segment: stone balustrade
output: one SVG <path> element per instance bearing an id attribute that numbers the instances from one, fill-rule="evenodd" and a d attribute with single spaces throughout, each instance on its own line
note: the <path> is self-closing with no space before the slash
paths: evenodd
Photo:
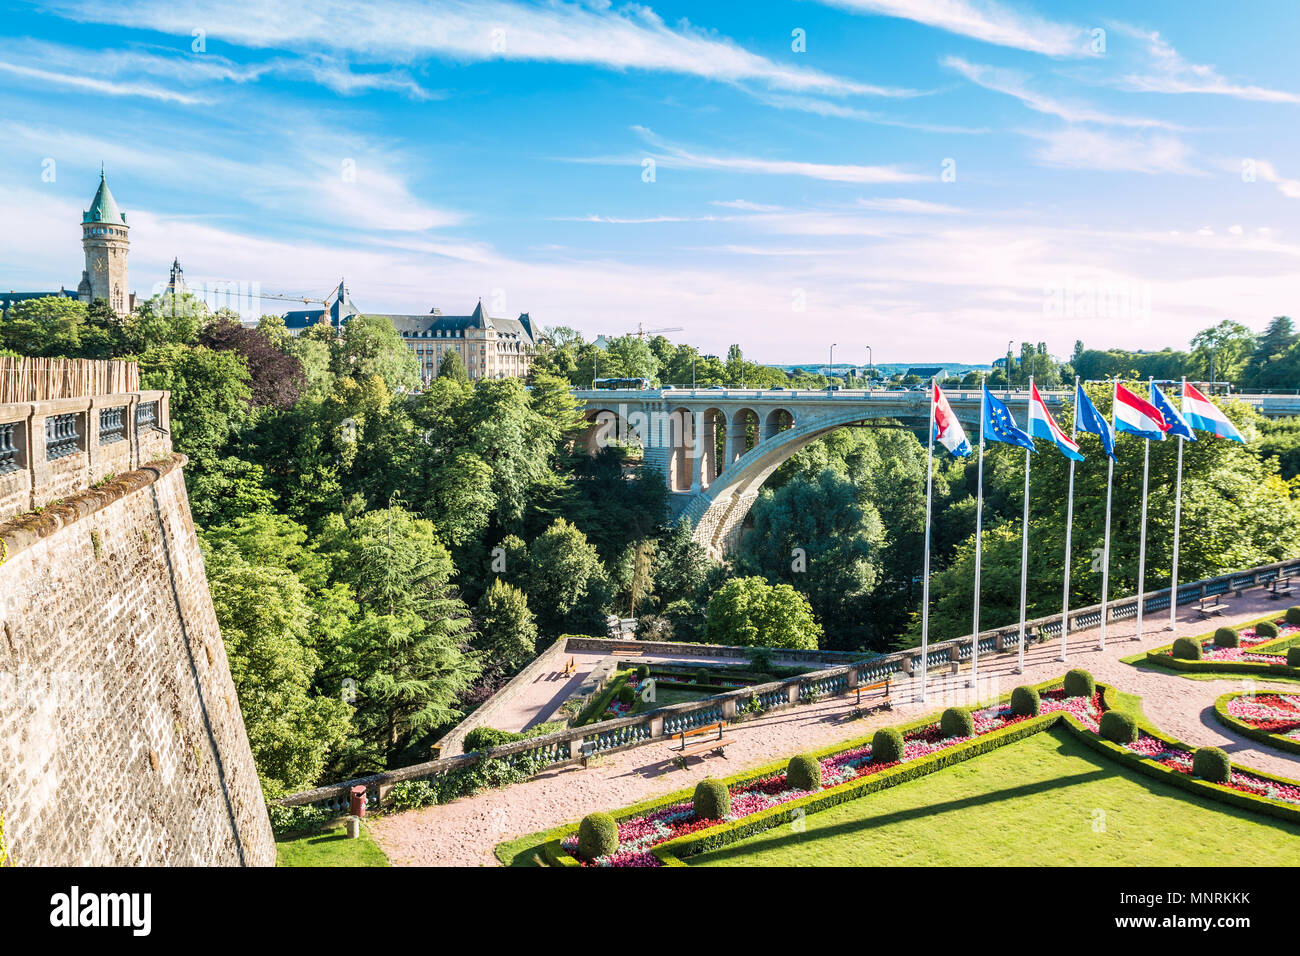
<path id="1" fill-rule="evenodd" d="M 111 475 L 124 473 L 171 454 L 169 392 L 143 391 L 0 405 L 0 520 L 34 510 L 88 488 Z"/>
<path id="2" fill-rule="evenodd" d="M 922 664 L 919 647 L 785 679 L 719 694 L 697 701 L 682 703 L 507 744 L 485 754 L 513 763 L 525 758 L 540 759 L 552 767 L 568 765 L 596 755 L 609 754 L 661 740 L 705 724 L 747 719 L 758 713 L 794 706 L 806 701 L 855 693 L 858 687 L 918 672 Z M 474 765 L 486 755 L 475 753 L 445 758 L 293 794 L 278 801 L 285 806 L 317 806 L 346 814 L 351 786 L 366 785 L 369 805 L 378 808 L 393 785 L 408 780 L 432 779 Z M 1276 579 L 1300 576 L 1300 559 L 1292 559 L 1179 586 L 1179 605 L 1252 587 L 1264 587 Z M 654 654 L 651 648 L 673 648 L 677 654 L 694 653 L 697 645 L 615 641 L 601 638 L 571 637 L 563 650 L 596 650 L 614 653 L 631 647 Z M 927 667 L 952 669 L 971 659 L 972 640 L 970 635 L 929 645 Z M 983 632 L 977 636 L 981 655 L 1015 651 L 1019 639 L 1017 625 Z M 1035 641 L 1060 635 L 1060 613 L 1026 622 L 1026 641 Z M 1100 604 L 1070 611 L 1070 631 L 1095 627 L 1101 618 Z M 1106 616 L 1110 622 L 1135 617 L 1138 601 L 1132 596 L 1109 603 Z M 1144 594 L 1144 614 L 1169 608 L 1169 589 Z M 715 646 L 727 656 L 742 657 L 754 648 Z M 772 649 L 775 656 L 786 653 L 803 660 L 809 652 Z M 844 652 L 810 652 L 830 656 Z"/>

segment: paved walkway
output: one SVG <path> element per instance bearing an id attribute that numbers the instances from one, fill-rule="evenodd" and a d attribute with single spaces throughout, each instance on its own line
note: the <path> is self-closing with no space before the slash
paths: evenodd
<path id="1" fill-rule="evenodd" d="M 729 729 L 736 742 L 728 748 L 727 757 L 693 761 L 686 770 L 674 769 L 666 757 L 667 745 L 658 742 L 606 757 L 586 769 L 572 768 L 550 771 L 522 783 L 437 806 L 373 820 L 371 831 L 395 865 L 496 865 L 493 848 L 503 840 L 574 821 L 595 810 L 609 810 L 691 786 L 704 777 L 738 772 L 794 753 L 861 736 L 951 705 L 975 703 L 968 683 L 969 667 L 958 675 L 930 675 L 926 705 L 909 701 L 913 693 L 906 681 L 895 684 L 894 709 L 857 720 L 851 717 L 852 698 L 833 698 L 772 713 Z M 1220 745 L 1241 765 L 1300 778 L 1300 756 L 1274 752 L 1223 728 L 1211 713 L 1214 699 L 1223 693 L 1247 688 L 1246 680 L 1198 681 L 1167 672 L 1140 669 L 1121 663 L 1119 659 L 1172 641 L 1175 637 L 1202 634 L 1220 623 L 1235 624 L 1275 610 L 1279 615 L 1287 605 L 1254 590 L 1237 599 L 1229 598 L 1230 611 L 1209 623 L 1184 608 L 1174 631 L 1165 630 L 1167 615 L 1145 621 L 1143 641 L 1134 641 L 1135 621 L 1109 624 L 1106 650 L 1099 650 L 1097 630 L 1080 632 L 1069 639 L 1067 664 L 1059 661 L 1060 639 L 1026 649 L 1026 673 L 1017 675 L 1015 653 L 981 656 L 978 699 L 985 700 L 1007 692 L 1019 684 L 1044 682 L 1075 666 L 1089 669 L 1097 679 L 1142 696 L 1145 712 L 1160 729 L 1192 745 Z M 1257 688 L 1296 686 L 1260 681 Z"/>

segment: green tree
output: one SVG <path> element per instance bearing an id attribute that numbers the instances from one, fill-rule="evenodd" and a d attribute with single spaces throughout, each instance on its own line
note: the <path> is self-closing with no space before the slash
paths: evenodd
<path id="1" fill-rule="evenodd" d="M 806 598 L 787 584 L 771 585 L 758 576 L 732 578 L 716 591 L 708 604 L 705 626 L 706 639 L 711 643 L 725 645 L 756 646 L 814 649 L 818 647 L 821 631 Z"/>
<path id="2" fill-rule="evenodd" d="M 439 366 L 438 377 L 451 380 L 463 384 L 469 384 L 469 376 L 459 352 L 455 350 L 448 350 L 444 354 Z"/>
<path id="3" fill-rule="evenodd" d="M 337 341 L 332 358 L 334 374 L 359 380 L 376 374 L 393 392 L 408 391 L 420 386 L 419 362 L 411 348 L 404 342 L 390 320 L 382 316 L 358 315 L 352 317 L 345 325 Z"/>
<path id="4" fill-rule="evenodd" d="M 175 449 L 189 456 L 199 469 L 210 465 L 238 427 L 246 420 L 250 398 L 249 373 L 242 357 L 234 352 L 216 352 L 203 347 L 178 344 L 165 344 L 152 347 L 139 358 L 142 388 L 170 391 L 172 436 Z"/>
<path id="5" fill-rule="evenodd" d="M 530 543 L 525 589 L 536 612 L 539 626 L 544 636 L 551 637 L 568 632 L 601 634 L 604 630 L 602 618 L 608 604 L 608 579 L 597 552 L 578 528 L 563 519 L 557 519 L 553 525 Z"/>
<path id="6" fill-rule="evenodd" d="M 82 339 L 87 324 L 87 306 L 79 300 L 55 296 L 20 301 L 3 314 L 0 324 L 0 347 L 22 355 L 77 357 L 81 355 Z"/>
<path id="7" fill-rule="evenodd" d="M 1225 319 L 1217 325 L 1203 330 L 1192 339 L 1193 358 L 1204 375 L 1212 381 L 1232 381 L 1237 377 L 1254 351 L 1256 344 L 1254 335 L 1241 323 Z"/>
<path id="8" fill-rule="evenodd" d="M 495 681 L 509 679 L 535 657 L 538 632 L 533 615 L 529 608 L 526 596 L 522 591 L 498 578 L 494 580 L 477 605 L 478 636 L 474 642 L 475 649 L 481 652 L 484 663 L 484 676 Z"/>

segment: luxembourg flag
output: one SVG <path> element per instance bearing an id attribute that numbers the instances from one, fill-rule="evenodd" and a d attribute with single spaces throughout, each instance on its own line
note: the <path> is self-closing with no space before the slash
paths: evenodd
<path id="1" fill-rule="evenodd" d="M 1044 439 L 1052 442 L 1063 455 L 1074 461 L 1083 461 L 1084 457 L 1080 452 L 1078 444 L 1065 434 L 1047 408 L 1035 384 L 1031 383 L 1031 391 L 1029 407 L 1029 434 L 1036 439 Z"/>
<path id="2" fill-rule="evenodd" d="M 1244 444 L 1244 439 L 1238 430 L 1224 414 L 1211 400 L 1190 384 L 1183 384 L 1182 413 L 1188 425 L 1197 430 L 1209 433 Z"/>
<path id="3" fill-rule="evenodd" d="M 1163 440 L 1169 426 L 1160 411 L 1150 403 L 1116 382 L 1113 409 L 1115 427 L 1118 432 L 1124 432 L 1148 439 Z"/>
<path id="4" fill-rule="evenodd" d="M 964 431 L 952 410 L 947 398 L 937 384 L 932 382 L 933 396 L 934 438 L 954 456 L 961 457 L 970 454 L 971 448 Z"/>

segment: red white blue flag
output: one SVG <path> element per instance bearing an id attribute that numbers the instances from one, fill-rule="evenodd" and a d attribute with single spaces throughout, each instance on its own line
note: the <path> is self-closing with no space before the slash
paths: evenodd
<path id="1" fill-rule="evenodd" d="M 1080 452 L 1079 444 L 1065 434 L 1047 408 L 1035 384 L 1031 384 L 1031 391 L 1029 407 L 1029 434 L 1036 439 L 1044 439 L 1052 442 L 1063 455 L 1074 461 L 1083 461 L 1084 457 Z"/>
<path id="2" fill-rule="evenodd" d="M 1220 409 L 1206 396 L 1190 384 L 1183 384 L 1182 413 L 1187 423 L 1191 428 L 1245 444 L 1244 439 L 1238 430 Z"/>
<path id="3" fill-rule="evenodd" d="M 1113 406 L 1113 414 L 1116 431 L 1123 432 L 1149 439 L 1162 440 L 1170 427 L 1161 412 L 1152 404 L 1116 382 Z"/>
<path id="4" fill-rule="evenodd" d="M 934 404 L 933 414 L 934 420 L 934 438 L 954 456 L 962 457 L 970 454 L 971 448 L 964 431 L 957 419 L 945 395 L 936 383 L 932 382 L 932 400 Z"/>

